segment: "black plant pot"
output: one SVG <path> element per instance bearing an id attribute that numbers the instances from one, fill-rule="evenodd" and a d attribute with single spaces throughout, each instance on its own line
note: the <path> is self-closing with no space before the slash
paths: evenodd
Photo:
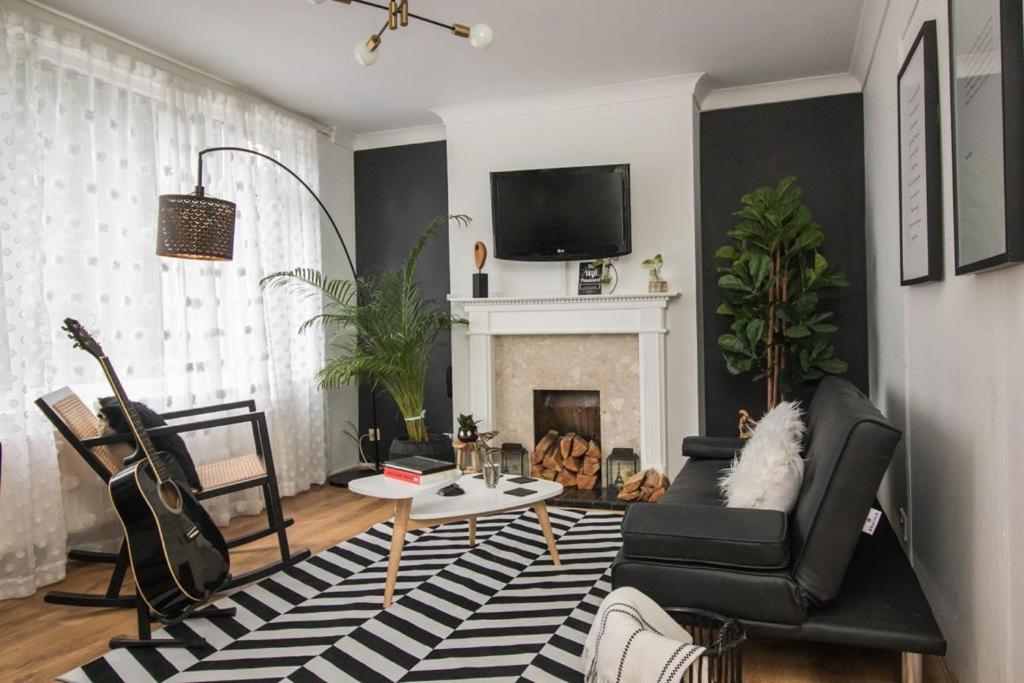
<path id="1" fill-rule="evenodd" d="M 458 440 L 464 443 L 471 443 L 476 442 L 479 438 L 479 432 L 477 427 L 465 428 L 459 427 L 457 434 Z"/>
<path id="2" fill-rule="evenodd" d="M 394 439 L 391 445 L 389 454 L 390 459 L 394 459 L 415 456 L 422 456 L 455 463 L 455 456 L 450 437 L 443 434 L 430 434 L 428 442 L 412 442 L 406 437 L 399 437 Z"/>

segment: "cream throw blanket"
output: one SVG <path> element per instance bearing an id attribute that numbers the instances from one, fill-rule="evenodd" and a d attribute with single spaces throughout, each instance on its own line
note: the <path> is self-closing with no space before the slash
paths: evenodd
<path id="1" fill-rule="evenodd" d="M 693 645 L 691 636 L 651 599 L 636 589 L 627 587 L 614 590 L 604 600 L 597 613 L 582 654 L 586 683 L 642 683 L 679 681 L 687 669 L 700 657 L 705 648 Z"/>

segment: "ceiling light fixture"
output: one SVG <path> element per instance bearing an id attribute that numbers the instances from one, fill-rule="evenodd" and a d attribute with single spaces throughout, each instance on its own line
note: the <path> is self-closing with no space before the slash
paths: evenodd
<path id="1" fill-rule="evenodd" d="M 476 48 L 485 49 L 491 45 L 494 39 L 494 31 L 489 25 L 482 23 L 475 24 L 472 27 L 457 23 L 448 24 L 409 12 L 409 0 L 389 0 L 387 5 L 365 0 L 332 0 L 335 2 L 348 5 L 354 2 L 386 11 L 389 17 L 379 31 L 373 34 L 365 41 L 358 42 L 354 47 L 354 56 L 357 63 L 367 66 L 374 64 L 379 57 L 378 50 L 381 44 L 383 35 L 386 30 L 397 30 L 401 27 L 407 27 L 411 18 L 448 30 L 455 36 L 468 39 L 471 45 Z M 326 0 L 308 0 L 313 4 L 321 4 Z"/>

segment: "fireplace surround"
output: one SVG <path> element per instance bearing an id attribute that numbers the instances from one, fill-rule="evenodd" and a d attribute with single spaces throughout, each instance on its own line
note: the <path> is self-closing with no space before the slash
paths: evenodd
<path id="1" fill-rule="evenodd" d="M 539 341 L 571 334 L 582 338 L 612 336 L 620 342 L 635 345 L 636 402 L 638 415 L 636 419 L 636 450 L 640 453 L 642 468 L 654 467 L 663 472 L 667 472 L 665 360 L 666 307 L 677 293 L 623 295 L 499 297 L 486 299 L 450 298 L 455 314 L 461 314 L 468 320 L 469 370 L 469 397 L 461 397 L 456 408 L 462 412 L 470 412 L 501 432 L 504 439 L 529 443 L 534 431 L 532 427 L 518 438 L 503 429 L 497 418 L 501 413 L 496 402 L 495 352 L 501 338 L 531 336 Z M 607 425 L 602 418 L 603 448 L 606 452 L 615 446 L 631 447 L 631 443 L 611 443 Z M 579 366 L 587 361 L 592 351 L 580 351 Z M 600 347 L 607 346 L 602 339 L 590 339 Z M 554 388 L 592 388 L 560 385 Z M 607 398 L 602 391 L 602 410 Z M 542 385 L 530 388 L 550 388 Z"/>

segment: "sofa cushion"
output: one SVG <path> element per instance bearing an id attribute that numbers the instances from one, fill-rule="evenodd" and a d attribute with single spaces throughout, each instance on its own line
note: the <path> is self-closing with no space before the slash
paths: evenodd
<path id="1" fill-rule="evenodd" d="M 752 571 L 628 558 L 623 548 L 612 567 L 612 584 L 614 588 L 629 586 L 637 588 L 667 610 L 675 608 L 706 610 L 738 619 L 762 620 L 791 625 L 799 624 L 804 620 L 806 613 L 800 589 L 785 571 L 758 570 Z"/>
<path id="2" fill-rule="evenodd" d="M 866 397 L 849 382 L 830 376 L 821 382 L 807 411 L 807 421 L 810 434 L 805 455 L 805 473 L 800 497 L 791 517 L 790 534 L 792 539 L 793 577 L 817 602 L 825 602 L 837 596 L 870 507 L 902 433 L 890 425 Z"/>
<path id="3" fill-rule="evenodd" d="M 706 505 L 632 505 L 627 511 L 622 525 L 624 555 L 631 558 L 657 560 L 744 569 L 783 569 L 789 564 L 789 542 L 787 534 L 787 516 L 780 511 L 733 508 L 719 508 Z"/>
<path id="4" fill-rule="evenodd" d="M 795 506 L 801 487 L 804 465 L 801 455 L 802 443 L 805 430 L 801 410 L 798 402 L 780 402 L 760 420 L 738 458 L 734 460 L 720 481 L 720 487 L 728 507 L 778 510 L 787 513 Z"/>
<path id="5" fill-rule="evenodd" d="M 690 459 L 684 466 L 660 500 L 658 504 L 685 504 L 723 506 L 724 502 L 719 492 L 718 481 L 722 473 L 730 464 L 730 460 L 708 460 Z"/>

